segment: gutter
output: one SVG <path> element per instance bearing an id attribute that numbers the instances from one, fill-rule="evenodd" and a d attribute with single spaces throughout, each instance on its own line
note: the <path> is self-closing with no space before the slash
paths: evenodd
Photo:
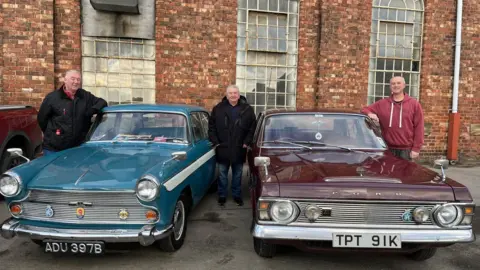
<path id="1" fill-rule="evenodd" d="M 461 54 L 462 30 L 462 20 L 463 0 L 457 0 L 456 30 L 455 53 L 454 73 L 454 77 L 452 99 L 452 107 L 451 112 L 449 115 L 449 127 L 448 134 L 447 155 L 447 159 L 449 159 L 451 164 L 455 164 L 458 159 L 458 144 L 460 132 L 460 115 L 458 112 L 458 97 L 460 65 Z"/>

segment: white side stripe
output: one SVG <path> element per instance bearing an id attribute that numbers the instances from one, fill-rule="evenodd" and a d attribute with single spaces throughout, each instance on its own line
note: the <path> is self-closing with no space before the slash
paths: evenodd
<path id="1" fill-rule="evenodd" d="M 179 185 L 194 172 L 199 168 L 206 162 L 215 155 L 215 149 L 213 149 L 208 152 L 202 156 L 190 165 L 174 176 L 168 180 L 163 184 L 169 192 L 170 191 L 172 190 Z M 198 179 L 201 180 L 203 179 Z"/>

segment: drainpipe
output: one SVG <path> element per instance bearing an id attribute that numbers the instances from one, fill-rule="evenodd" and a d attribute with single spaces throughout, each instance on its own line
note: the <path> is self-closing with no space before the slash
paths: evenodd
<path id="1" fill-rule="evenodd" d="M 463 0 L 457 0 L 456 30 L 455 52 L 454 75 L 453 89 L 452 100 L 452 109 L 449 115 L 448 145 L 447 150 L 447 158 L 452 164 L 458 160 L 458 144 L 460 132 L 460 115 L 458 112 L 458 95 L 459 81 L 460 61 L 461 45 L 462 37 L 461 39 L 462 29 L 462 18 Z"/>

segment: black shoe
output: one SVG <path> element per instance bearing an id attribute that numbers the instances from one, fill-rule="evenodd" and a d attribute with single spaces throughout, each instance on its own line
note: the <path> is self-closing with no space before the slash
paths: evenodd
<path id="1" fill-rule="evenodd" d="M 226 198 L 222 197 L 220 197 L 219 199 L 218 197 L 218 202 L 219 206 L 224 206 L 225 202 L 226 202 Z"/>
<path id="2" fill-rule="evenodd" d="M 242 199 L 240 198 L 234 198 L 235 203 L 236 201 L 237 206 L 243 206 L 243 204 L 244 204 Z"/>

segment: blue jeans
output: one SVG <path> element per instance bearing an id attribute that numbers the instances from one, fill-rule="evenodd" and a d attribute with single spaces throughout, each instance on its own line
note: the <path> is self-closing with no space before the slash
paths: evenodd
<path id="1" fill-rule="evenodd" d="M 242 177 L 243 163 L 237 163 L 231 164 L 232 170 L 232 182 L 231 186 L 232 192 L 232 198 L 241 198 L 241 181 Z M 218 191 L 218 196 L 222 198 L 226 198 L 228 194 L 228 175 L 230 164 L 226 164 L 218 163 L 219 168 Z"/>
<path id="2" fill-rule="evenodd" d="M 45 156 L 55 153 L 55 151 L 47 150 L 48 149 L 43 149 L 43 156 Z"/>

